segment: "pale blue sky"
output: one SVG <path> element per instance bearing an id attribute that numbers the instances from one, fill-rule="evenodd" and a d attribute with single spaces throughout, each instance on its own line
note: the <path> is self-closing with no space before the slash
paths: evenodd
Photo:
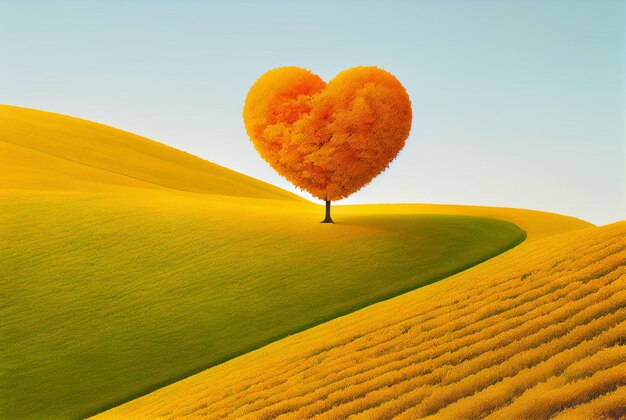
<path id="1" fill-rule="evenodd" d="M 413 102 L 413 129 L 405 148 L 384 174 L 342 203 L 373 202 L 420 202 L 474 204 L 531 208 L 568 214 L 602 224 L 626 218 L 625 83 L 625 2 L 602 0 L 486 1 L 342 1 L 336 2 L 186 1 L 58 1 L 0 0 L 0 102 L 74 115 L 137 133 L 302 194 L 277 175 L 256 153 L 243 128 L 241 110 L 248 88 L 263 72 L 277 66 L 294 65 L 309 68 L 327 80 L 343 69 L 358 65 L 376 65 L 393 73 L 406 87 Z"/>

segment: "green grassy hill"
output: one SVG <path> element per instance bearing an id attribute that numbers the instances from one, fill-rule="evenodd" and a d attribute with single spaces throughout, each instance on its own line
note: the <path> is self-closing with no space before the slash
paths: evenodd
<path id="1" fill-rule="evenodd" d="M 588 225 L 574 219 L 541 213 L 495 209 L 480 209 L 468 207 L 447 207 L 443 214 L 433 215 L 430 207 L 381 211 L 375 207 L 337 207 L 337 225 L 319 225 L 322 209 L 285 191 L 141 137 L 79 119 L 15 107 L 0 106 L 0 166 L 3 176 L 0 186 L 0 256 L 2 305 L 0 309 L 0 417 L 76 417 L 95 413 L 280 338 L 378 301 L 448 276 L 511 248 L 546 225 L 567 231 Z"/>

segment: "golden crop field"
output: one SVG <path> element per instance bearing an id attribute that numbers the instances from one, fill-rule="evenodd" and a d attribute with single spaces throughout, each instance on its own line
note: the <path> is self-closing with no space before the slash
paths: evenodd
<path id="1" fill-rule="evenodd" d="M 445 280 L 377 304 L 274 343 L 101 414 L 100 418 L 165 418 L 206 416 L 210 418 L 390 418 L 436 418 L 453 419 L 486 417 L 496 419 L 539 418 L 619 418 L 626 415 L 626 221 L 602 227 L 593 227 L 529 242 L 490 260 Z"/>

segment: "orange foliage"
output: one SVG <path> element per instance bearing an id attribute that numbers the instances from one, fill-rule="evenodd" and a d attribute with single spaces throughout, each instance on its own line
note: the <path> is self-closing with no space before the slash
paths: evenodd
<path id="1" fill-rule="evenodd" d="M 337 200 L 348 196 L 367 184 L 387 167 L 404 145 L 410 131 L 412 114 L 409 97 L 401 83 L 391 74 L 375 67 L 356 67 L 343 71 L 327 84 L 318 76 L 305 69 L 294 67 L 281 67 L 269 71 L 260 77 L 251 88 L 246 99 L 243 113 L 246 129 L 258 152 L 276 171 L 295 185 L 324 200 Z"/>

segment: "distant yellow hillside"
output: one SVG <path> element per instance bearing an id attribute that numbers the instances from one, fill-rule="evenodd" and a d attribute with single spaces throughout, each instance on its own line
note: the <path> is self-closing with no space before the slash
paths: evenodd
<path id="1" fill-rule="evenodd" d="M 624 418 L 626 410 L 626 221 L 603 227 L 585 229 L 526 243 L 504 254 L 453 277 L 359 311 L 282 340 L 106 412 L 99 418 L 169 418 L 206 416 L 210 418 L 345 418 L 352 415 L 358 418 L 481 418 L 506 419 L 529 418 Z"/>
<path id="2" fill-rule="evenodd" d="M 116 187 L 165 188 L 191 192 L 273 199 L 304 200 L 284 190 L 170 147 L 121 130 L 81 119 L 53 113 L 5 105 L 0 105 L 0 165 L 4 173 L 0 180 L 0 189 L 104 191 Z"/>

